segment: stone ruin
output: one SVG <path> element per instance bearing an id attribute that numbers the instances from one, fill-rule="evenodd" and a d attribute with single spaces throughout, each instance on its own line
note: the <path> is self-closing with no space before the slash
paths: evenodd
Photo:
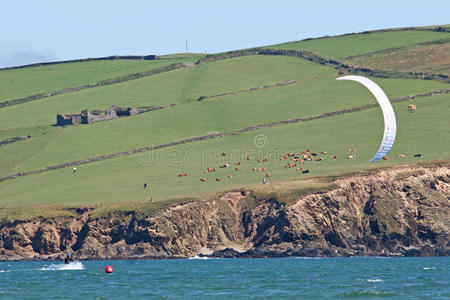
<path id="1" fill-rule="evenodd" d="M 80 124 L 91 124 L 96 122 L 109 120 L 116 119 L 123 116 L 129 116 L 163 108 L 163 106 L 155 106 L 132 108 L 134 107 L 123 108 L 119 108 L 114 105 L 112 105 L 103 112 L 95 111 L 84 110 L 79 113 L 67 113 L 57 114 L 57 126 L 73 125 Z"/>

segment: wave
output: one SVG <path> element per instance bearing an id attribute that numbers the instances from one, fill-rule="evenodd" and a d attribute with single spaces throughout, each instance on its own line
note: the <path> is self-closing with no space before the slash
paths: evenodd
<path id="1" fill-rule="evenodd" d="M 423 270 L 428 270 L 435 269 L 435 267 L 423 267 Z"/>
<path id="2" fill-rule="evenodd" d="M 204 259 L 205 260 L 210 258 L 202 256 L 195 255 L 194 257 L 190 257 L 189 259 Z"/>
<path id="3" fill-rule="evenodd" d="M 0 273 L 9 272 L 11 271 L 9 270 L 0 270 Z"/>
<path id="4" fill-rule="evenodd" d="M 43 267 L 39 270 L 50 271 L 71 270 L 83 270 L 84 268 L 82 262 L 72 262 L 68 264 L 52 264 L 48 266 Z"/>
<path id="5" fill-rule="evenodd" d="M 374 278 L 376 279 L 367 279 L 366 282 L 372 282 L 370 283 L 377 282 L 381 282 L 384 280 L 380 279 Z"/>

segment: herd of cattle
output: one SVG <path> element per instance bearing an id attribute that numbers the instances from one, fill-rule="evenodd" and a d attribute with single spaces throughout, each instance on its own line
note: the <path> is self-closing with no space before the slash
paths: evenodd
<path id="1" fill-rule="evenodd" d="M 293 152 L 287 153 L 280 158 L 280 161 L 286 162 L 284 165 L 285 168 L 293 168 L 297 171 L 305 174 L 310 172 L 309 169 L 304 169 L 304 163 L 311 161 L 322 161 L 324 158 L 317 153 L 312 152 L 309 150 L 304 150 L 300 152 Z M 270 174 L 267 167 L 262 166 L 260 167 L 253 167 L 250 169 L 254 172 L 263 172 L 265 179 L 270 177 Z M 233 164 L 235 171 L 240 171 L 241 161 L 237 161 Z M 208 167 L 203 173 L 207 174 L 216 172 L 216 168 Z M 256 159 L 255 161 L 260 164 L 268 162 L 270 160 L 267 158 L 263 158 L 261 159 Z M 223 169 L 232 167 L 231 163 L 226 163 L 218 167 L 221 169 Z M 187 171 L 178 174 L 178 177 L 184 177 L 188 175 Z M 250 156 L 246 157 L 247 162 L 251 162 L 254 158 Z M 208 179 L 205 177 L 201 177 L 200 181 L 205 183 Z M 331 156 L 331 159 L 337 159 L 339 155 L 335 154 Z M 352 159 L 356 158 L 356 155 L 348 155 L 348 159 Z M 354 152 L 357 150 L 354 148 L 349 148 L 348 151 L 350 152 Z M 226 177 L 230 179 L 233 178 L 233 174 L 228 174 Z M 326 155 L 328 151 L 321 151 L 320 154 L 322 155 Z M 219 176 L 214 179 L 218 182 L 222 180 Z M 226 156 L 225 151 L 221 156 Z"/>
<path id="2" fill-rule="evenodd" d="M 312 152 L 309 150 L 304 150 L 300 152 L 285 153 L 287 154 L 281 156 L 280 161 L 282 161 L 284 165 L 284 168 L 292 168 L 299 172 L 304 173 L 302 174 L 310 173 L 309 169 L 304 168 L 305 163 L 313 161 L 321 162 L 324 158 L 323 156 L 327 154 L 327 151 L 321 151 L 320 154 Z M 253 167 L 250 169 L 254 172 L 263 172 L 264 176 L 264 182 L 266 182 L 266 179 L 270 177 L 270 173 L 267 172 L 268 168 L 264 166 L 259 167 Z M 240 171 L 241 161 L 237 161 L 233 164 L 235 171 Z M 203 173 L 207 174 L 216 172 L 216 168 L 208 167 Z M 228 163 L 219 166 L 220 169 L 224 169 L 232 167 L 232 165 Z M 260 164 L 268 162 L 268 158 L 254 160 Z M 178 173 L 178 177 L 182 177 L 189 176 L 187 172 Z M 353 155 L 348 155 L 347 159 L 355 159 L 357 154 L 351 154 Z M 338 159 L 338 155 L 336 154 L 330 155 L 331 159 Z M 348 148 L 348 152 L 355 152 L 358 151 L 354 148 Z M 205 182 L 209 179 L 205 177 L 201 177 L 200 180 L 201 182 Z M 250 162 L 254 159 L 250 156 L 247 156 L 246 160 Z M 225 176 L 229 179 L 233 178 L 233 174 L 229 174 Z M 219 183 L 222 179 L 216 176 L 215 181 Z M 406 156 L 403 154 L 398 154 L 398 158 L 403 158 Z M 415 154 L 414 157 L 421 157 L 421 154 Z M 385 156 L 383 159 L 387 160 L 390 158 Z M 226 157 L 226 152 L 221 155 Z"/>

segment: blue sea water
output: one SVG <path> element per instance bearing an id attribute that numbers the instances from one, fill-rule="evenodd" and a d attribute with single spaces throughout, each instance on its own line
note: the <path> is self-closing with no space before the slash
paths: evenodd
<path id="1" fill-rule="evenodd" d="M 255 259 L 200 259 L 166 260 L 102 261 L 91 261 L 79 262 L 67 265 L 51 262 L 0 262 L 0 299 L 241 299 L 428 299 L 450 299 L 450 258 L 442 257 L 420 258 L 387 258 L 365 257 L 343 258 L 291 258 Z M 103 269 L 108 265 L 113 266 L 114 270 L 112 274 L 106 274 Z"/>

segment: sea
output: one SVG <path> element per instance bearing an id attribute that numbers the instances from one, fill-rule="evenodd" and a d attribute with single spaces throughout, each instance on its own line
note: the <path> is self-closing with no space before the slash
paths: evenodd
<path id="1" fill-rule="evenodd" d="M 450 299 L 450 257 L 397 258 L 381 257 L 319 258 L 304 258 L 298 257 L 255 259 L 207 259 L 195 257 L 191 259 L 99 261 L 81 261 L 68 264 L 52 262 L 0 262 L 0 299 Z M 107 265 L 114 267 L 112 273 L 104 273 Z"/>

